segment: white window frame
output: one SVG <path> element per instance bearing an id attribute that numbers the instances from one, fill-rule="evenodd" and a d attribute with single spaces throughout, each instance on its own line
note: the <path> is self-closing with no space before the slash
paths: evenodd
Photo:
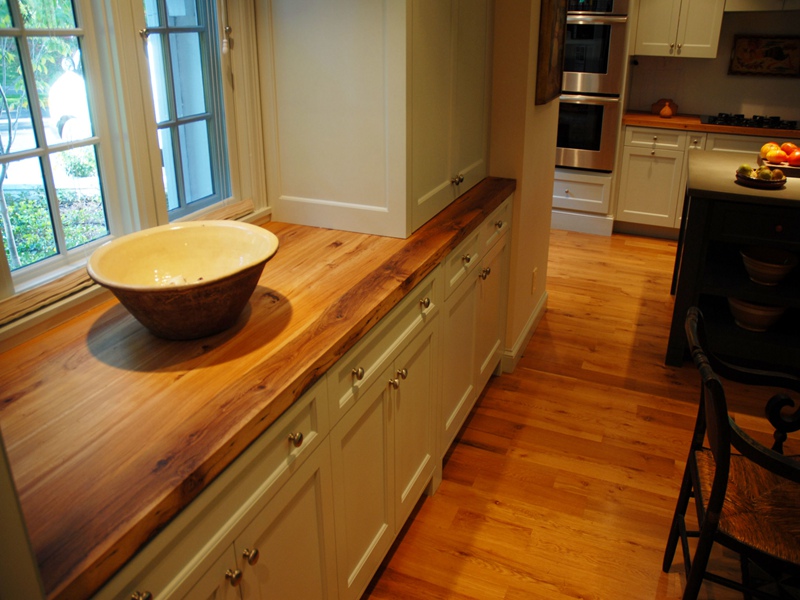
<path id="1" fill-rule="evenodd" d="M 145 42 L 138 32 L 146 27 L 142 3 L 136 0 L 74 0 L 85 33 L 83 57 L 87 72 L 100 73 L 102 81 L 92 105 L 102 147 L 113 145 L 113 152 L 100 151 L 98 159 L 102 174 L 110 231 L 116 236 L 170 222 L 162 180 L 161 155 L 158 143 Z M 217 0 L 219 39 L 228 38 L 229 50 L 221 55 L 221 61 L 232 197 L 180 219 L 217 218 L 236 218 L 259 223 L 269 220 L 271 213 L 267 195 L 256 33 L 255 0 Z M 13 346 L 111 297 L 109 292 L 92 283 L 82 265 L 59 279 L 0 301 L 0 350 Z M 0 261 L 0 287 L 11 280 L 5 261 Z M 87 259 L 93 246 L 87 245 Z M 116 197 L 120 202 L 108 201 Z"/>

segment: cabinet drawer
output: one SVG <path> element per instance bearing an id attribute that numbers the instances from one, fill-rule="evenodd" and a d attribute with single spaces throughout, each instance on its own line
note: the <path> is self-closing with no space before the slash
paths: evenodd
<path id="1" fill-rule="evenodd" d="M 611 175 L 593 174 L 589 175 L 556 169 L 553 193 L 553 207 L 559 208 L 604 214 L 608 213 L 610 205 L 610 197 Z"/>
<path id="2" fill-rule="evenodd" d="M 511 201 L 512 197 L 509 197 L 498 207 L 493 212 L 485 221 L 479 229 L 479 246 L 484 254 L 504 235 L 510 230 L 512 207 Z"/>
<path id="3" fill-rule="evenodd" d="M 800 215 L 788 208 L 761 206 L 756 207 L 734 203 L 719 202 L 715 205 L 711 233 L 714 239 L 725 241 L 752 243 L 756 242 L 783 243 L 793 244 L 796 248 L 800 243 Z"/>
<path id="4" fill-rule="evenodd" d="M 325 384 L 321 381 L 311 388 L 191 503 L 95 596 L 94 600 L 129 600 L 134 592 L 150 592 L 154 598 L 180 598 L 186 589 L 194 584 L 194 577 L 210 568 L 254 515 L 274 496 L 320 444 L 329 431 L 328 407 Z M 302 433 L 302 442 L 298 447 L 288 436 Z"/>
<path id="5" fill-rule="evenodd" d="M 685 150 L 687 134 L 683 132 L 666 129 L 631 127 L 626 127 L 625 136 L 625 145 L 652 148 L 657 148 L 677 150 Z"/>
<path id="6" fill-rule="evenodd" d="M 467 276 L 471 272 L 475 269 L 480 260 L 481 255 L 480 236 L 480 226 L 477 230 L 470 234 L 468 238 L 462 241 L 447 257 L 444 262 L 445 276 L 445 297 L 449 297 L 452 292 Z"/>
<path id="7" fill-rule="evenodd" d="M 420 283 L 369 332 L 332 367 L 326 376 L 329 396 L 331 422 L 334 424 L 354 405 L 393 358 L 399 345 L 426 325 L 438 313 L 442 300 L 440 268 L 437 268 Z"/>

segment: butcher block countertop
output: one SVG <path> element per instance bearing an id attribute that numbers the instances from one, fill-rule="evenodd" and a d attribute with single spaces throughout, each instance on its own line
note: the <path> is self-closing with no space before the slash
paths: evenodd
<path id="1" fill-rule="evenodd" d="M 161 340 L 148 332 L 113 299 L 60 326 L 0 355 L 0 426 L 34 550 L 48 598 L 81 598 L 90 596 L 197 495 L 498 206 L 516 189 L 513 179 L 486 178 L 406 240 L 271 222 L 264 226 L 279 237 L 279 250 L 267 265 L 247 308 L 234 329 L 205 339 L 181 342 Z"/>
<path id="2" fill-rule="evenodd" d="M 625 125 L 702 132 L 781 138 L 777 140 L 779 144 L 784 140 L 800 138 L 800 130 L 757 128 L 704 124 L 700 122 L 700 117 L 696 115 L 676 115 L 669 118 L 662 118 L 658 115 L 645 112 L 630 111 L 623 115 L 622 124 Z"/>

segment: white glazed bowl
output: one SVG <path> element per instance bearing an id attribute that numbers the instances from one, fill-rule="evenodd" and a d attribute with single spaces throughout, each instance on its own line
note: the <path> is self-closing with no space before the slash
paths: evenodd
<path id="1" fill-rule="evenodd" d="M 782 307 L 770 306 L 747 302 L 734 298 L 729 297 L 728 300 L 730 309 L 736 324 L 743 328 L 751 331 L 760 332 L 765 331 L 776 322 L 784 313 L 787 307 Z"/>
<path id="2" fill-rule="evenodd" d="M 798 261 L 797 255 L 779 248 L 754 246 L 740 250 L 745 268 L 751 280 L 757 283 L 765 285 L 776 285 L 786 277 L 796 265 Z"/>
<path id="3" fill-rule="evenodd" d="M 256 286 L 266 263 L 277 251 L 278 239 L 272 232 L 250 224 L 226 220 L 222 221 L 193 221 L 150 228 L 115 239 L 98 248 L 89 259 L 87 269 L 93 280 L 112 291 L 130 313 L 157 336 L 169 339 L 194 339 L 218 333 L 234 325 Z"/>

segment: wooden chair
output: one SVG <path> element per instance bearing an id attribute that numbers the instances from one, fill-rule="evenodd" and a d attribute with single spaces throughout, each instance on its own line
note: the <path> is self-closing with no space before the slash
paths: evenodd
<path id="1" fill-rule="evenodd" d="M 688 311 L 685 326 L 692 358 L 700 373 L 702 383 L 697 418 L 681 487 L 663 560 L 663 572 L 669 572 L 679 539 L 682 547 L 687 579 L 683 600 L 696 599 L 704 579 L 741 591 L 745 598 L 777 599 L 796 596 L 777 596 L 754 585 L 749 573 L 753 564 L 765 572 L 784 577 L 800 577 L 800 463 L 760 444 L 742 431 L 728 415 L 724 389 L 715 369 L 719 369 L 726 378 L 751 384 L 778 387 L 800 392 L 800 379 L 794 376 L 740 368 L 725 362 L 708 353 L 701 313 L 695 306 Z M 707 570 L 710 553 L 715 542 L 738 552 L 741 559 L 742 583 Z M 794 405 L 789 396 L 781 393 L 770 398 L 770 421 L 777 430 L 775 449 L 781 449 L 786 433 L 800 428 L 796 414 L 787 418 L 780 415 L 781 407 Z M 699 531 L 687 531 L 685 521 L 686 511 L 691 497 L 695 499 Z M 698 537 L 693 557 L 687 539 L 691 537 Z"/>

